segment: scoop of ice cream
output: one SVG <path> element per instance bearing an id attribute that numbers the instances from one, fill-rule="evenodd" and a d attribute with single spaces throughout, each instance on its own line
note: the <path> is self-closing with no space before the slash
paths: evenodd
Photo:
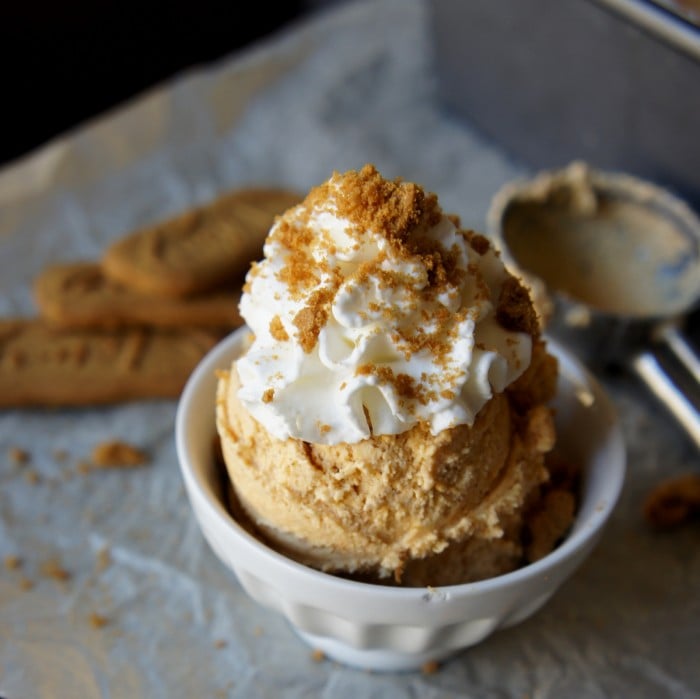
<path id="1" fill-rule="evenodd" d="M 334 173 L 329 181 L 311 191 L 304 201 L 277 219 L 266 241 L 263 260 L 250 269 L 240 306 L 241 314 L 254 334 L 254 343 L 236 365 L 240 383 L 238 397 L 249 412 L 277 439 L 293 438 L 317 444 L 355 443 L 373 436 L 400 434 L 419 424 L 426 424 L 433 435 L 459 425 L 472 425 L 484 404 L 520 376 L 530 362 L 532 325 L 535 321 L 526 302 L 513 314 L 523 290 L 505 270 L 500 258 L 482 237 L 459 229 L 455 218 L 443 214 L 436 197 L 415 184 L 384 179 L 370 164 L 358 172 Z"/>
<path id="2" fill-rule="evenodd" d="M 538 340 L 534 348 L 534 361 L 523 376 L 504 393 L 496 394 L 479 412 L 472 426 L 462 424 L 433 436 L 425 422 L 399 434 L 381 436 L 350 444 L 327 445 L 274 437 L 253 417 L 238 399 L 238 378 L 234 368 L 220 378 L 217 401 L 217 423 L 238 519 L 274 548 L 300 562 L 328 572 L 357 575 L 369 581 L 396 580 L 409 585 L 440 585 L 479 579 L 513 570 L 523 562 L 523 534 L 528 509 L 548 477 L 543 455 L 552 448 L 554 433 L 549 410 L 538 400 L 550 397 L 556 380 L 556 365 Z"/>
<path id="3" fill-rule="evenodd" d="M 549 478 L 544 456 L 554 445 L 552 414 L 547 404 L 556 389 L 557 365 L 540 336 L 536 314 L 526 289 L 508 273 L 485 237 L 460 229 L 458 219 L 443 214 L 434 196 L 415 184 L 384 180 L 371 165 L 359 171 L 337 174 L 277 220 L 267 239 L 264 260 L 251 269 L 240 309 L 252 332 L 246 350 L 218 380 L 217 424 L 237 517 L 269 544 L 298 561 L 334 573 L 358 575 L 371 581 L 393 579 L 414 585 L 459 583 L 505 572 L 522 564 L 525 555 L 528 513 L 542 499 L 540 491 Z"/>

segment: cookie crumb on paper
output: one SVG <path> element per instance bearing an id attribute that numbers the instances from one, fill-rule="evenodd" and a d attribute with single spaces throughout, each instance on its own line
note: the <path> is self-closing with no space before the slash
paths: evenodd
<path id="1" fill-rule="evenodd" d="M 666 479 L 657 484 L 648 494 L 643 505 L 643 513 L 646 520 L 651 526 L 657 529 L 668 529 L 677 527 L 687 523 L 693 519 L 700 520 L 700 473 L 688 473 Z"/>
<path id="2" fill-rule="evenodd" d="M 109 618 L 99 613 L 94 612 L 89 615 L 89 622 L 92 627 L 97 629 L 102 628 L 109 624 Z"/>
<path id="3" fill-rule="evenodd" d="M 22 560 L 19 556 L 15 555 L 7 555 L 4 559 L 4 565 L 7 570 L 15 570 L 19 569 L 22 565 Z"/>
<path id="4" fill-rule="evenodd" d="M 11 447 L 8 451 L 8 458 L 13 465 L 17 466 L 21 466 L 29 463 L 31 459 L 29 452 L 21 448 L 14 446 L 16 447 Z"/>
<path id="5" fill-rule="evenodd" d="M 149 458 L 145 451 L 126 442 L 117 440 L 112 440 L 97 444 L 92 453 L 92 463 L 96 466 L 102 468 L 118 467 L 125 468 L 139 466 L 148 462 Z"/>
<path id="6" fill-rule="evenodd" d="M 52 578 L 59 581 L 68 581 L 71 577 L 70 572 L 66 570 L 57 558 L 50 558 L 42 563 L 40 570 L 41 574 L 46 577 Z"/>
<path id="7" fill-rule="evenodd" d="M 424 663 L 421 667 L 421 672 L 426 675 L 435 674 L 439 670 L 440 666 L 438 662 L 434 660 L 432 660 Z"/>
<path id="8" fill-rule="evenodd" d="M 112 562 L 111 552 L 108 547 L 103 547 L 98 550 L 96 556 L 96 568 L 97 572 L 102 572 L 110 566 Z"/>

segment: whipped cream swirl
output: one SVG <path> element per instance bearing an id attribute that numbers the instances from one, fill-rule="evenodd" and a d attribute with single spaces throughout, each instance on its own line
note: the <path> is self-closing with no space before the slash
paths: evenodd
<path id="1" fill-rule="evenodd" d="M 359 170 L 333 174 L 329 181 L 311 191 L 303 202 L 276 219 L 265 243 L 263 260 L 250 268 L 240 305 L 241 313 L 254 336 L 248 351 L 235 363 L 242 384 L 237 395 L 251 413 L 273 436 L 326 444 L 353 443 L 373 436 L 398 434 L 423 421 L 433 434 L 460 424 L 472 424 L 478 411 L 495 392 L 501 392 L 528 367 L 533 337 L 520 328 L 506 329 L 498 312 L 505 286 L 514 281 L 486 239 L 458 228 L 456 218 L 443 215 L 435 196 L 415 184 L 384 180 L 372 165 Z"/>

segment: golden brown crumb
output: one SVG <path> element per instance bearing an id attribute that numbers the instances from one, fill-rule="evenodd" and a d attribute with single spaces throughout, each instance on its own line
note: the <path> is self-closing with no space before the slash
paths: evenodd
<path id="1" fill-rule="evenodd" d="M 682 475 L 669 478 L 659 483 L 650 491 L 643 505 L 643 513 L 648 523 L 657 529 L 666 529 L 676 527 L 695 519 L 700 519 L 700 473 L 688 473 Z"/>
<path id="2" fill-rule="evenodd" d="M 262 402 L 265 403 L 269 403 L 273 401 L 274 397 L 274 389 L 270 388 L 265 390 L 262 396 Z"/>
<path id="3" fill-rule="evenodd" d="M 4 559 L 4 565 L 7 570 L 16 570 L 20 568 L 22 564 L 22 560 L 19 556 L 15 555 L 7 555 Z"/>
<path id="4" fill-rule="evenodd" d="M 311 655 L 312 660 L 315 662 L 321 662 L 325 659 L 325 655 L 322 650 L 318 649 L 314 649 Z"/>
<path id="5" fill-rule="evenodd" d="M 339 215 L 353 223 L 358 230 L 373 230 L 382 233 L 393 243 L 402 244 L 406 242 L 411 231 L 423 221 L 429 225 L 437 223 L 441 215 L 436 196 L 426 192 L 416 183 L 403 182 L 399 179 L 392 181 L 385 180 L 372 164 L 367 164 L 358 172 L 350 172 L 343 175 L 344 185 L 338 206 Z"/>
<path id="6" fill-rule="evenodd" d="M 148 461 L 148 456 L 144 451 L 132 445 L 122 441 L 116 440 L 101 443 L 95 446 L 92 453 L 92 463 L 96 466 L 103 468 L 116 467 L 132 467 L 142 465 Z"/>
<path id="7" fill-rule="evenodd" d="M 76 465 L 76 472 L 82 475 L 89 473 L 93 468 L 89 462 L 85 460 L 80 460 Z"/>
<path id="8" fill-rule="evenodd" d="M 275 316 L 271 321 L 269 327 L 270 333 L 274 339 L 283 342 L 289 340 L 289 336 L 285 329 L 279 316 Z"/>
<path id="9" fill-rule="evenodd" d="M 89 622 L 92 627 L 97 629 L 102 628 L 109 623 L 109 619 L 105 616 L 94 612 L 89 615 Z"/>
<path id="10" fill-rule="evenodd" d="M 528 291 L 516 277 L 509 276 L 504 282 L 501 288 L 497 304 L 496 317 L 501 326 L 510 331 L 523 332 L 535 335 L 539 332 L 539 322 Z"/>
<path id="11" fill-rule="evenodd" d="M 24 577 L 23 576 L 20 580 L 20 589 L 24 590 L 25 591 L 31 590 L 34 586 L 34 582 L 28 578 Z"/>
<path id="12" fill-rule="evenodd" d="M 490 242 L 485 236 L 469 231 L 467 234 L 468 241 L 473 250 L 480 255 L 484 255 L 490 248 Z"/>
<path id="13" fill-rule="evenodd" d="M 424 663 L 421 668 L 421 673 L 429 675 L 434 674 L 438 671 L 440 667 L 437 661 L 432 660 Z"/>
<path id="14" fill-rule="evenodd" d="M 41 574 L 59 581 L 66 581 L 70 579 L 71 575 L 61 564 L 57 558 L 51 558 L 43 562 L 40 568 Z"/>
<path id="15" fill-rule="evenodd" d="M 216 639 L 214 643 L 214 647 L 218 649 L 220 649 L 225 648 L 228 644 L 228 642 L 224 639 Z"/>
<path id="16" fill-rule="evenodd" d="M 311 295 L 307 305 L 296 314 L 293 321 L 298 330 L 298 339 L 303 350 L 309 354 L 317 343 L 319 333 L 325 325 L 330 311 L 330 307 L 336 290 L 326 289 L 319 289 Z"/>
<path id="17" fill-rule="evenodd" d="M 8 451 L 8 457 L 11 463 L 17 466 L 26 465 L 30 460 L 30 456 L 28 452 L 18 447 L 11 447 Z"/>
<path id="18" fill-rule="evenodd" d="M 105 547 L 97 551 L 96 569 L 99 573 L 105 570 L 111 565 L 112 560 L 111 555 L 109 548 Z"/>
<path id="19" fill-rule="evenodd" d="M 38 484 L 40 480 L 40 476 L 35 470 L 29 470 L 24 473 L 24 477 L 26 482 L 32 485 Z"/>

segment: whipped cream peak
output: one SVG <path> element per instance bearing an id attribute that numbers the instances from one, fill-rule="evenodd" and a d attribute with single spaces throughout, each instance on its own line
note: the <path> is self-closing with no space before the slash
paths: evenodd
<path id="1" fill-rule="evenodd" d="M 457 218 L 443 214 L 436 197 L 415 184 L 384 179 L 371 164 L 361 170 L 334 174 L 327 182 L 311 190 L 305 200 L 276 219 L 264 245 L 264 259 L 250 268 L 239 308 L 255 339 L 236 365 L 241 385 L 238 398 L 266 429 L 280 439 L 295 438 L 314 443 L 353 443 L 373 436 L 399 434 L 424 421 L 433 433 L 472 421 L 484 403 L 518 377 L 530 363 L 532 334 L 537 324 L 526 292 L 508 272 L 485 238 L 459 228 Z"/>

